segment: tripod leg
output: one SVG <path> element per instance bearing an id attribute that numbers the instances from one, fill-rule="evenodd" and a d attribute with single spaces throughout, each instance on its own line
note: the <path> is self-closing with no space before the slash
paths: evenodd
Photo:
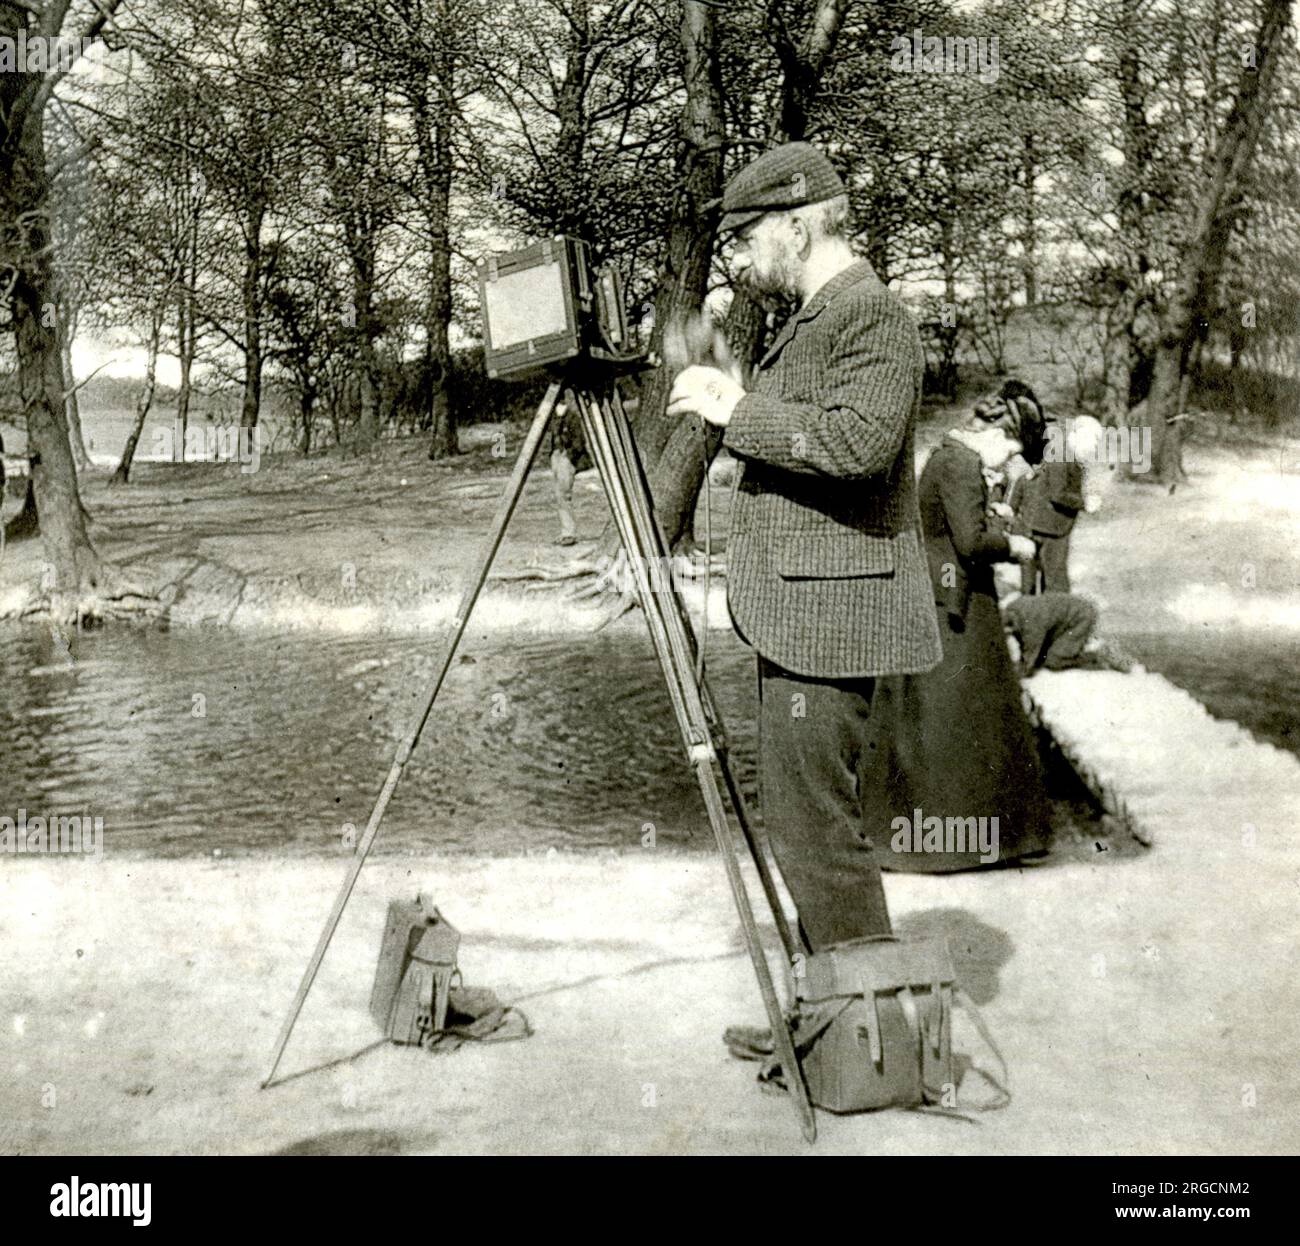
<path id="1" fill-rule="evenodd" d="M 801 949 L 796 945 L 762 845 L 753 829 L 746 803 L 733 774 L 729 757 L 724 749 L 717 754 L 725 785 L 751 858 L 755 865 L 765 897 L 769 905 L 788 964 L 793 965 Z"/>
<path id="2" fill-rule="evenodd" d="M 629 457 L 630 429 L 626 440 L 611 436 L 612 414 L 590 394 L 579 394 L 578 407 L 620 533 L 657 654 L 672 698 L 690 762 L 695 770 L 712 829 L 725 868 L 748 951 L 771 1027 L 774 1043 L 805 1138 L 812 1142 L 816 1135 L 816 1122 L 800 1067 L 764 953 L 712 763 L 716 755 L 690 656 L 690 648 L 680 611 L 680 600 L 669 608 L 652 584 L 648 569 L 652 559 L 662 558 L 662 533 L 656 534 L 645 484 L 633 446 Z M 667 590 L 676 595 L 671 579 Z"/>
<path id="3" fill-rule="evenodd" d="M 465 631 L 469 616 L 483 587 L 519 499 L 559 397 L 560 383 L 550 384 L 519 453 L 476 570 L 462 596 L 432 685 L 406 736 L 402 740 L 316 946 L 280 1032 L 269 1072 L 261 1084 L 264 1089 L 274 1078 L 290 1036 L 352 892 L 404 768 L 417 743 Z"/>
<path id="4" fill-rule="evenodd" d="M 793 964 L 799 949 L 794 940 L 765 854 L 752 828 L 747 806 L 731 771 L 727 750 L 725 728 L 707 681 L 701 671 L 696 682 L 709 732 L 737 819 L 774 920 L 788 963 Z M 640 483 L 633 495 L 634 504 L 644 508 L 643 525 L 650 530 L 652 542 L 660 558 L 668 559 L 668 542 L 653 508 L 649 483 L 616 386 L 612 390 L 610 405 L 616 447 L 628 477 Z M 694 670 L 697 644 L 685 604 L 675 582 L 671 586 L 671 597 L 678 616 L 688 662 Z"/>
<path id="5" fill-rule="evenodd" d="M 686 689 L 688 705 L 721 770 L 748 849 L 790 966 L 795 961 L 796 949 L 766 858 L 752 831 L 743 799 L 731 771 L 725 748 L 713 748 L 714 732 L 726 738 L 707 683 L 695 677 L 695 640 L 686 608 L 675 582 L 669 583 L 672 609 L 665 604 L 665 623 Z M 645 538 L 659 558 L 668 558 L 668 543 L 654 510 L 648 481 L 616 388 L 606 417 L 613 431 L 616 457 L 620 458 L 624 476 L 631 484 L 630 499 Z M 773 1022 L 774 1039 L 804 1123 L 805 1133 L 816 1131 L 812 1111 L 783 1019 L 779 1027 Z M 734 860 L 734 842 L 728 837 L 718 842 L 727 860 Z M 765 959 L 759 985 L 771 985 Z M 710 766 L 707 773 L 717 799 L 716 783 Z M 734 884 L 743 889 L 743 880 L 737 869 Z M 725 829 L 725 813 L 718 813 Z"/>

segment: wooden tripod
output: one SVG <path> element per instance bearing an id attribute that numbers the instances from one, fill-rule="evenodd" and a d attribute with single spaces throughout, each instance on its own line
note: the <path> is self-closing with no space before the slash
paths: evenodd
<path id="1" fill-rule="evenodd" d="M 781 941 L 787 966 L 792 966 L 798 953 L 762 848 L 753 833 L 746 805 L 729 765 L 725 730 L 707 683 L 695 667 L 696 643 L 680 593 L 671 576 L 662 574 L 671 553 L 654 512 L 650 493 L 613 372 L 595 389 L 557 379 L 549 387 L 523 443 L 475 573 L 464 591 L 430 689 L 396 755 L 279 1035 L 264 1087 L 272 1083 L 294 1026 L 371 847 L 388 804 L 428 718 L 500 546 L 564 387 L 580 419 L 618 531 L 625 556 L 665 680 L 689 762 L 697 777 L 713 833 L 721 855 L 774 1040 L 774 1046 L 806 1139 L 816 1139 L 815 1118 L 760 937 L 722 797 L 724 786 Z"/>

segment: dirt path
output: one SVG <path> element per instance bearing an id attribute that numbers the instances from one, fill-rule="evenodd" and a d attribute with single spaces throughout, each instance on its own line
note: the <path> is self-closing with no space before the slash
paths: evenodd
<path id="1" fill-rule="evenodd" d="M 13 953 L 1 963 L 0 1152 L 357 1153 L 1046 1153 L 1293 1153 L 1300 1141 L 1298 1030 L 1300 987 L 1292 970 L 1299 856 L 1291 838 L 1271 836 L 1246 855 L 1208 822 L 1176 846 L 1124 864 L 947 876 L 889 876 L 889 894 L 900 930 L 946 932 L 962 976 L 1011 1065 L 1012 1105 L 972 1125 L 899 1111 L 840 1118 L 819 1113 L 820 1141 L 808 1148 L 785 1101 L 759 1093 L 752 1067 L 729 1060 L 719 1039 L 727 1023 L 760 1023 L 761 1007 L 716 859 L 665 855 L 375 861 L 367 868 L 291 1045 L 280 1086 L 258 1091 L 275 1035 L 341 873 L 340 862 L 11 862 L 0 875 L 0 938 Z M 531 1040 L 437 1056 L 377 1044 L 367 1005 L 386 900 L 426 888 L 462 933 L 465 978 L 521 1005 L 537 1030 Z M 967 1023 L 958 1020 L 955 1048 L 984 1068 L 993 1066 Z M 981 1097 L 979 1078 L 968 1079 L 967 1096 Z"/>

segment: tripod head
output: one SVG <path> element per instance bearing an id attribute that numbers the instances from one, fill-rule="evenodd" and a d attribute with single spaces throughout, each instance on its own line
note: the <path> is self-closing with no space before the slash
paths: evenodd
<path id="1" fill-rule="evenodd" d="M 594 268 L 590 246 L 582 239 L 561 235 L 513 252 L 489 255 L 477 261 L 486 371 L 491 378 L 530 379 L 542 372 L 561 373 L 576 383 L 580 374 L 602 373 L 609 375 L 638 371 L 650 365 L 646 355 L 639 350 L 628 321 L 620 274 L 610 263 Z"/>

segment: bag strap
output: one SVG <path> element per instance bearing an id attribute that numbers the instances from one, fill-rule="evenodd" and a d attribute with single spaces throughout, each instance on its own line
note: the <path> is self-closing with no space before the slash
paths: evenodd
<path id="1" fill-rule="evenodd" d="M 448 1036 L 467 1041 L 490 1043 L 515 1041 L 529 1037 L 534 1033 L 527 1015 L 514 1006 L 501 1006 L 483 1015 L 471 1023 L 446 1027 L 436 1033 L 434 1037 Z M 512 1019 L 514 1023 L 509 1032 L 501 1032 L 511 1025 Z"/>
<path id="2" fill-rule="evenodd" d="M 905 983 L 897 990 L 896 996 L 904 1014 L 904 1018 L 915 1043 L 918 1065 L 922 1057 L 922 1045 L 925 1041 L 917 1006 L 916 1002 L 909 984 Z M 874 1012 L 875 1007 L 874 1000 L 872 1006 Z"/>
<path id="3" fill-rule="evenodd" d="M 795 1028 L 792 1035 L 792 1043 L 797 1053 L 806 1049 L 850 1006 L 855 996 L 838 997 L 824 1002 L 809 1016 L 805 1016 Z"/>
<path id="4" fill-rule="evenodd" d="M 950 987 L 953 1004 L 959 1001 L 970 1016 L 981 1038 L 997 1060 L 1002 1081 L 973 1065 L 971 1069 L 994 1087 L 998 1096 L 992 1103 L 981 1105 L 964 1105 L 959 1109 L 932 1103 L 914 1105 L 910 1110 L 975 1124 L 979 1123 L 967 1114 L 999 1110 L 1007 1106 L 1011 1101 L 1008 1066 L 985 1021 L 968 994 L 953 982 Z M 930 987 L 933 998 L 924 1023 L 920 1022 L 916 1002 L 909 986 L 900 987 L 897 996 L 918 1047 L 928 1041 L 931 1018 L 934 1018 L 934 1035 L 938 1037 L 942 1006 L 940 991 L 946 989 L 936 982 Z M 927 1093 L 934 1094 L 933 1088 L 926 1087 Z M 918 1059 L 922 1059 L 922 1053 L 918 1049 Z"/>
<path id="5" fill-rule="evenodd" d="M 945 1001 L 951 999 L 952 982 L 946 986 L 936 977 L 930 985 L 930 1005 L 925 1020 L 925 1037 L 937 1055 L 941 1049 L 943 1016 L 945 1007 Z"/>
<path id="6" fill-rule="evenodd" d="M 810 1014 L 800 1014 L 800 1020 L 790 1037 L 798 1060 L 813 1043 L 849 1006 L 855 997 L 834 997 L 823 1002 Z M 786 1090 L 785 1073 L 781 1067 L 779 1058 L 774 1051 L 764 1061 L 758 1075 L 759 1085 Z"/>
<path id="7" fill-rule="evenodd" d="M 981 1038 L 997 1060 L 1001 1076 L 1001 1082 L 988 1073 L 972 1066 L 972 1070 L 979 1073 L 998 1092 L 999 1098 L 987 1105 L 973 1106 L 968 1110 L 979 1112 L 999 1110 L 1009 1105 L 1011 1101 L 1009 1070 L 1005 1059 L 982 1016 L 967 992 L 954 984 L 953 990 L 954 1002 L 960 1001 L 964 1010 L 968 1013 Z"/>

